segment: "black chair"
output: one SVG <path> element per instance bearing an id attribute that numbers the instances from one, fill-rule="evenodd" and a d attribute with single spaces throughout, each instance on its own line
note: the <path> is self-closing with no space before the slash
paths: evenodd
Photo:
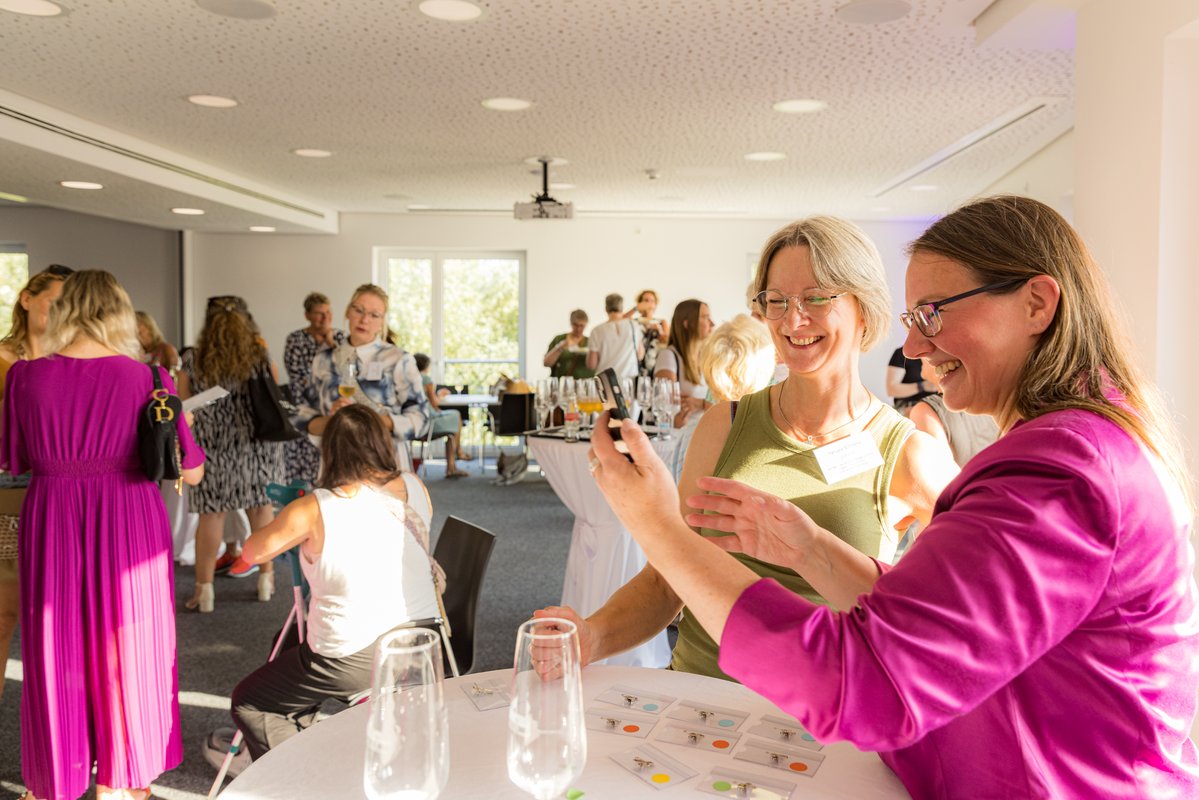
<path id="1" fill-rule="evenodd" d="M 526 394 L 505 393 L 501 395 L 498 409 L 491 412 L 490 426 L 495 436 L 519 435 L 536 427 L 535 395 L 530 393 Z"/>
<path id="2" fill-rule="evenodd" d="M 446 617 L 451 630 L 451 647 L 461 675 L 474 671 L 476 650 L 476 621 L 480 595 L 487 566 L 495 541 L 494 535 L 480 527 L 451 515 L 446 519 L 432 555 L 446 572 L 446 589 L 443 596 Z"/>

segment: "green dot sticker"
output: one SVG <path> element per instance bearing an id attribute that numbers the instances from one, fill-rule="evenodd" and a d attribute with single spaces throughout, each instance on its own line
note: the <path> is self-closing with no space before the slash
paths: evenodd
<path id="1" fill-rule="evenodd" d="M 671 780 L 671 776 L 667 774 L 663 773 L 657 773 L 651 776 L 651 780 L 656 783 L 666 783 Z"/>
<path id="2" fill-rule="evenodd" d="M 569 789 L 565 794 L 566 800 L 577 800 L 583 797 L 585 793 L 581 790 L 577 789 Z"/>
<path id="3" fill-rule="evenodd" d="M 712 788 L 717 791 L 722 792 L 732 789 L 732 785 L 729 781 L 719 780 L 712 784 Z"/>

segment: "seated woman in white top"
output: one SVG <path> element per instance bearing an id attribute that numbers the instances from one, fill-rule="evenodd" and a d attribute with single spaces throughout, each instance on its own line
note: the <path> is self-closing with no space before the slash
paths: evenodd
<path id="1" fill-rule="evenodd" d="M 389 436 L 379 416 L 364 405 L 348 405 L 330 418 L 322 439 L 321 477 L 315 492 L 288 505 L 271 524 L 255 532 L 244 545 L 241 558 L 251 563 L 262 563 L 299 544 L 302 570 L 311 590 L 306 641 L 280 650 L 276 658 L 242 680 L 232 694 L 232 714 L 253 760 L 312 724 L 321 702 L 332 697 L 344 701 L 370 687 L 372 658 L 378 638 L 392 629 L 410 623 L 435 628 L 440 615 L 434 572 L 443 580 L 428 554 L 428 533 L 425 524 L 409 506 Z"/>
<path id="2" fill-rule="evenodd" d="M 668 346 L 658 352 L 653 376 L 679 382 L 682 407 L 673 422 L 673 427 L 679 428 L 685 424 L 689 416 L 701 414 L 707 405 L 708 390 L 700 371 L 698 354 L 703 342 L 712 332 L 713 325 L 707 304 L 695 299 L 681 301 L 675 308 L 670 327 Z"/>

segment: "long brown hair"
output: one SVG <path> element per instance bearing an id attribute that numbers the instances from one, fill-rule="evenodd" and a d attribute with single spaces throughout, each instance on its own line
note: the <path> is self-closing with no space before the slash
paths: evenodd
<path id="1" fill-rule="evenodd" d="M 266 358 L 266 351 L 258 337 L 256 328 L 243 308 L 245 303 L 239 304 L 233 299 L 222 299 L 209 305 L 205 325 L 197 340 L 195 359 L 196 374 L 204 383 L 210 386 L 221 383 L 238 384 L 248 379 L 254 371 Z"/>
<path id="2" fill-rule="evenodd" d="M 677 352 L 681 368 L 679 377 L 697 385 L 702 379 L 698 366 L 698 348 L 700 341 L 698 332 L 701 309 L 706 303 L 696 299 L 687 299 L 677 304 L 672 315 L 668 343 Z"/>
<path id="3" fill-rule="evenodd" d="M 20 358 L 24 358 L 28 353 L 29 338 L 28 311 L 20 304 L 20 296 L 27 293 L 32 297 L 37 297 L 49 288 L 52 283 L 64 281 L 64 276 L 53 272 L 43 271 L 32 276 L 18 294 L 17 299 L 13 306 L 11 326 L 7 335 L 0 339 L 0 346 L 7 346 Z"/>
<path id="4" fill-rule="evenodd" d="M 909 251 L 940 255 L 964 266 L 983 284 L 1047 274 L 1060 286 L 1060 298 L 1055 317 L 1029 354 L 1016 390 L 1014 409 L 1021 419 L 1029 419 L 1058 410 L 1079 409 L 1099 414 L 1123 428 L 1161 458 L 1194 512 L 1193 489 L 1178 436 L 1156 388 L 1137 367 L 1134 352 L 1103 275 L 1079 235 L 1061 215 L 1040 201 L 1018 196 L 998 196 L 969 203 L 934 224 L 910 246 Z"/>
<path id="5" fill-rule="evenodd" d="M 392 438 L 385 429 L 378 415 L 364 405 L 353 404 L 340 409 L 329 420 L 321 439 L 321 469 L 317 487 L 331 490 L 338 487 L 358 483 L 382 486 L 395 478 L 399 473 Z"/>

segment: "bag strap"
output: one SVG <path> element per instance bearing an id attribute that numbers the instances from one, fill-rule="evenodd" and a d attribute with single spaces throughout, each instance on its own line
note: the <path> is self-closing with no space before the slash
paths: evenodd
<path id="1" fill-rule="evenodd" d="M 154 386 L 154 391 L 162 390 L 163 386 L 159 369 L 155 364 L 148 365 L 151 372 Z"/>
<path id="2" fill-rule="evenodd" d="M 448 635 L 452 635 L 442 597 L 446 586 L 446 576 L 444 570 L 433 557 L 429 545 L 429 531 L 421 518 L 409 504 L 382 487 L 377 487 L 376 490 L 391 514 L 402 523 L 407 533 L 411 534 L 428 558 L 439 611 Z"/>

